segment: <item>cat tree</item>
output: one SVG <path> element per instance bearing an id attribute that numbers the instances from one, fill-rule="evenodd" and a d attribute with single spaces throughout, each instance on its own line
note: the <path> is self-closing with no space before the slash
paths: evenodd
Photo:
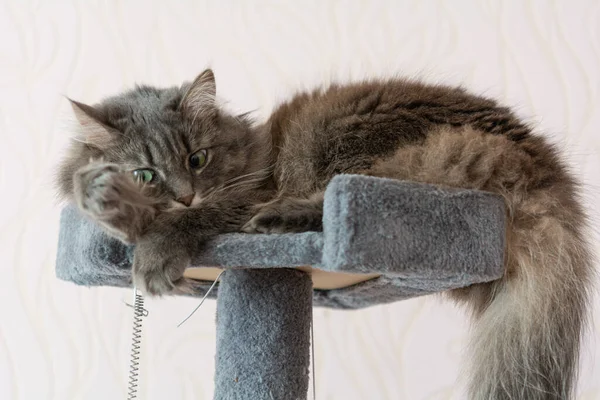
<path id="1" fill-rule="evenodd" d="M 498 279 L 503 275 L 505 212 L 503 199 L 487 192 L 442 188 L 429 185 L 356 175 L 339 175 L 331 181 L 325 194 L 323 232 L 274 235 L 229 234 L 218 237 L 193 262 L 186 275 L 198 281 L 198 296 L 204 295 L 219 271 L 218 267 L 226 269 L 218 285 L 209 295 L 217 298 L 217 349 L 214 400 L 257 400 L 306 399 L 309 379 L 310 331 L 313 305 L 341 309 L 353 309 L 397 301 Z M 56 271 L 58 278 L 86 286 L 103 285 L 129 287 L 132 249 L 107 236 L 94 224 L 80 216 L 75 208 L 67 207 L 62 215 Z"/>

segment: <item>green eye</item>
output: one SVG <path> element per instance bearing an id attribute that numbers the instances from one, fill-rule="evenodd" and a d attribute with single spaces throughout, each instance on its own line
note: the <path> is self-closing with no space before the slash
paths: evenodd
<path id="1" fill-rule="evenodd" d="M 191 167 L 196 169 L 204 166 L 207 160 L 207 150 L 203 149 L 193 154 L 189 157 L 189 162 Z"/>
<path id="2" fill-rule="evenodd" d="M 136 180 L 137 181 L 141 183 L 149 183 L 155 180 L 155 172 L 151 170 L 147 169 L 139 169 L 133 171 L 133 175 Z"/>

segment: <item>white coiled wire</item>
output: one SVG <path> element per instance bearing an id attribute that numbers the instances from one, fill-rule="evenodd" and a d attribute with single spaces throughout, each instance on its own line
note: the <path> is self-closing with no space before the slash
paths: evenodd
<path id="1" fill-rule="evenodd" d="M 139 359 L 142 335 L 142 318 L 147 316 L 148 312 L 144 307 L 144 299 L 141 293 L 138 292 L 136 288 L 133 289 L 133 330 L 130 357 L 130 365 L 128 387 L 128 393 L 127 400 L 132 400 L 137 398 L 139 362 Z"/>

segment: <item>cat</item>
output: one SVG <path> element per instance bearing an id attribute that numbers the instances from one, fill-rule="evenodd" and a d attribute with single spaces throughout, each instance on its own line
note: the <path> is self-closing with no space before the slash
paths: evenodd
<path id="1" fill-rule="evenodd" d="M 586 235 L 587 218 L 580 199 L 580 185 L 568 170 L 556 147 L 519 120 L 508 108 L 459 88 L 431 85 L 401 79 L 373 80 L 301 92 L 277 107 L 265 123 L 254 123 L 247 115 L 235 116 L 220 108 L 215 99 L 216 87 L 213 71 L 207 69 L 191 83 L 164 89 L 141 86 L 91 106 L 70 99 L 78 124 L 70 150 L 58 172 L 59 192 L 122 241 L 136 244 L 132 274 L 134 285 L 151 295 L 189 292 L 193 284 L 182 277 L 193 253 L 201 250 L 202 243 L 217 234 L 229 232 L 268 233 L 297 232 L 321 229 L 324 190 L 333 176 L 344 173 L 361 174 L 493 192 L 505 198 L 507 221 L 505 273 L 503 279 L 448 292 L 448 297 L 465 304 L 472 313 L 473 332 L 469 347 L 469 399 L 571 399 L 574 395 L 581 335 L 585 328 L 594 263 Z"/>

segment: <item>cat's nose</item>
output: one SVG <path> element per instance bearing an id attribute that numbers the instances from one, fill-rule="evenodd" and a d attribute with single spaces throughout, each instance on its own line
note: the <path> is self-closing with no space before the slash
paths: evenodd
<path id="1" fill-rule="evenodd" d="M 185 205 L 187 207 L 189 207 L 191 204 L 195 195 L 193 193 L 186 196 L 183 196 L 175 200 L 178 202 Z"/>

